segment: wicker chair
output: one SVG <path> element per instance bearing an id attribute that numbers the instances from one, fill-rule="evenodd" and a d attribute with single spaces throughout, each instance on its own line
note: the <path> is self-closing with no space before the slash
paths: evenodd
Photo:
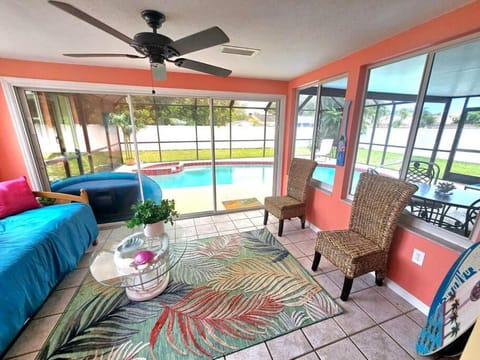
<path id="1" fill-rule="evenodd" d="M 342 301 L 347 301 L 353 282 L 354 278 L 374 270 L 376 285 L 381 286 L 386 272 L 389 248 L 399 218 L 403 210 L 408 203 L 413 193 L 417 190 L 417 186 L 397 179 L 366 173 L 362 173 L 359 180 L 353 202 L 348 230 L 323 231 L 319 232 L 316 243 L 314 260 L 312 266 L 313 271 L 317 270 L 322 255 L 341 270 L 345 276 L 341 297 Z"/>
<path id="2" fill-rule="evenodd" d="M 269 212 L 279 219 L 279 223 L 278 236 L 282 236 L 283 231 L 284 219 L 290 219 L 294 217 L 300 217 L 302 229 L 305 227 L 305 204 L 307 188 L 317 163 L 311 160 L 294 158 L 290 166 L 288 176 L 287 195 L 283 196 L 278 196 L 266 197 L 264 201 L 264 225 L 267 224 Z"/>

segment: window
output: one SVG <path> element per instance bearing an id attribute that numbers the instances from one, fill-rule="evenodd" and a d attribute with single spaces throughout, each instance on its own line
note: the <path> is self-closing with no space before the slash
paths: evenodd
<path id="1" fill-rule="evenodd" d="M 317 104 L 318 85 L 314 85 L 299 90 L 297 97 L 297 113 L 294 152 L 294 157 L 311 158 L 312 154 L 313 134 Z"/>
<path id="2" fill-rule="evenodd" d="M 335 177 L 336 148 L 340 135 L 340 127 L 343 114 L 347 81 L 346 77 L 341 78 L 298 90 L 298 103 L 294 156 L 314 159 L 318 164 L 312 177 L 315 183 L 321 187 L 327 189 L 331 189 Z"/>
<path id="3" fill-rule="evenodd" d="M 424 210 L 417 211 L 411 206 L 407 208 L 412 214 L 425 221 L 465 236 L 469 235 L 472 224 L 467 224 L 468 212 L 473 209 L 473 203 L 480 198 L 480 191 L 475 192 L 476 184 L 480 184 L 480 145 L 478 141 L 480 134 L 480 66 L 478 60 L 480 53 L 480 41 L 476 41 L 414 57 L 371 69 L 369 75 L 352 179 L 351 193 L 354 193 L 359 173 L 371 168 L 382 174 L 410 180 L 411 165 L 426 164 L 429 174 L 438 167 L 439 171 L 421 191 L 428 190 L 433 202 L 426 203 L 426 192 L 413 195 L 424 200 Z M 443 199 L 438 198 L 438 187 L 445 182 L 452 182 L 457 189 Z"/>
<path id="4" fill-rule="evenodd" d="M 426 55 L 423 55 L 375 68 L 370 70 L 366 96 L 361 124 L 351 189 L 354 194 L 359 173 L 365 171 L 370 168 L 377 169 L 381 168 L 383 173 L 387 173 L 397 177 L 405 158 L 407 145 L 411 130 L 413 117 L 416 105 L 426 59 Z"/>

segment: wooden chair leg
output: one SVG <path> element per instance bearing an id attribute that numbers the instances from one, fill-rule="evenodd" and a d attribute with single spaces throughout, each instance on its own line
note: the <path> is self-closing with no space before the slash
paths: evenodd
<path id="1" fill-rule="evenodd" d="M 315 251 L 314 257 L 311 269 L 313 270 L 311 271 L 317 271 L 319 263 L 321 259 L 321 254 L 319 252 Z"/>
<path id="2" fill-rule="evenodd" d="M 345 277 L 341 295 L 340 297 L 342 301 L 347 301 L 352 287 L 353 281 L 353 279 Z"/>
<path id="3" fill-rule="evenodd" d="M 278 236 L 282 236 L 283 230 L 284 220 L 282 219 L 279 220 L 279 225 Z"/>
<path id="4" fill-rule="evenodd" d="M 269 213 L 266 209 L 264 212 L 264 218 L 263 225 L 267 225 L 267 224 Z"/>
<path id="5" fill-rule="evenodd" d="M 377 286 L 382 286 L 383 284 L 383 278 L 384 278 L 382 273 L 379 271 L 375 271 L 375 282 Z"/>
<path id="6" fill-rule="evenodd" d="M 301 222 L 301 228 L 304 229 L 305 229 L 305 221 L 306 223 L 305 218 L 303 215 L 301 218 L 300 216 Z"/>

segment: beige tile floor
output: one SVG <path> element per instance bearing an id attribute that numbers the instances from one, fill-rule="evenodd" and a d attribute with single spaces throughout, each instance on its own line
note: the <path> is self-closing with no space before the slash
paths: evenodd
<path id="1" fill-rule="evenodd" d="M 339 298 L 343 276 L 336 268 L 325 259 L 321 261 L 319 269 L 315 274 L 310 269 L 314 251 L 315 233 L 309 229 L 302 230 L 298 219 L 285 222 L 284 234 L 279 240 L 290 252 L 340 304 L 344 309 L 344 313 L 340 315 L 224 357 L 223 360 L 269 360 L 283 360 L 292 359 L 311 360 L 346 359 L 350 360 L 365 359 L 377 360 L 440 359 L 442 357 L 419 357 L 414 350 L 416 338 L 426 319 L 424 315 L 386 286 L 376 287 L 370 273 L 355 280 L 349 301 L 343 302 Z M 25 360 L 34 359 L 86 274 L 92 249 L 91 248 L 79 264 L 77 269 L 68 275 L 57 287 L 43 306 L 22 332 L 7 353 L 5 359 Z M 263 211 L 259 210 L 180 220 L 177 221 L 177 237 L 185 239 L 199 238 L 254 229 L 263 227 Z M 120 239 L 133 231 L 122 226 L 101 227 L 99 241 Z M 267 226 L 273 234 L 277 233 L 278 221 L 271 216 Z"/>

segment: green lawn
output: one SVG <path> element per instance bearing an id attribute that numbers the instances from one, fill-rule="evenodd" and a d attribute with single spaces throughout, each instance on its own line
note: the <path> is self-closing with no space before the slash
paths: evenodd
<path id="1" fill-rule="evenodd" d="M 198 158 L 196 150 L 184 149 L 186 150 L 166 150 L 162 151 L 162 157 L 161 161 L 184 161 L 207 160 L 211 159 L 211 149 L 204 149 L 198 150 Z M 232 156 L 230 157 L 230 149 L 215 149 L 215 157 L 218 159 L 241 158 L 264 157 L 262 148 L 237 148 L 232 150 Z M 141 161 L 146 163 L 151 162 L 160 162 L 159 151 L 140 151 L 139 153 Z M 273 157 L 274 153 L 273 148 L 267 148 L 265 151 L 265 157 Z"/>
<path id="2" fill-rule="evenodd" d="M 453 165 L 451 171 L 453 172 L 467 175 L 480 177 L 480 165 L 477 163 L 456 161 Z M 400 170 L 401 162 L 403 158 L 403 154 L 391 153 L 386 153 L 386 157 L 384 161 L 385 168 L 396 170 Z M 374 166 L 381 163 L 382 151 L 371 150 L 369 165 Z M 367 156 L 368 152 L 367 149 L 359 149 L 356 162 L 362 164 L 367 164 Z M 437 159 L 435 161 L 440 168 L 439 180 L 443 178 L 444 173 L 447 162 L 447 160 L 441 159 Z M 426 157 L 415 156 L 413 160 L 426 161 L 430 161 L 430 159 Z"/>
<path id="3" fill-rule="evenodd" d="M 211 151 L 207 149 L 198 150 L 198 157 L 196 150 L 185 149 L 183 150 L 163 150 L 161 161 L 159 151 L 139 151 L 140 158 L 143 163 L 150 163 L 164 161 L 184 161 L 207 160 L 211 159 Z M 229 149 L 215 149 L 215 155 L 217 159 L 231 159 L 264 157 L 262 148 L 237 148 L 232 150 L 231 157 Z M 451 170 L 460 173 L 480 177 L 480 168 L 479 164 L 466 162 L 456 162 Z M 93 160 L 94 172 L 109 170 L 109 162 L 108 153 L 100 152 L 94 155 Z M 403 158 L 403 154 L 393 153 L 387 153 L 384 162 L 386 168 L 394 170 L 400 170 L 401 162 Z M 50 181 L 61 179 L 66 177 L 62 162 L 46 166 Z M 370 157 L 369 165 L 374 166 L 381 163 L 382 151 L 372 150 Z M 368 151 L 365 149 L 359 149 L 357 156 L 357 163 L 366 164 Z M 69 160 L 71 176 L 79 175 L 78 161 L 74 160 Z M 442 179 L 447 161 L 439 158 L 436 162 L 440 168 L 440 174 L 439 179 Z M 91 172 L 87 157 L 83 155 L 82 162 L 85 174 Z M 266 148 L 265 157 L 273 158 L 274 154 L 273 148 Z M 310 151 L 306 148 L 296 150 L 298 154 L 310 155 Z M 429 158 L 415 157 L 416 160 L 429 161 Z M 120 157 L 114 160 L 114 164 L 120 165 Z M 60 154 L 53 154 L 50 156 L 57 156 Z"/>

